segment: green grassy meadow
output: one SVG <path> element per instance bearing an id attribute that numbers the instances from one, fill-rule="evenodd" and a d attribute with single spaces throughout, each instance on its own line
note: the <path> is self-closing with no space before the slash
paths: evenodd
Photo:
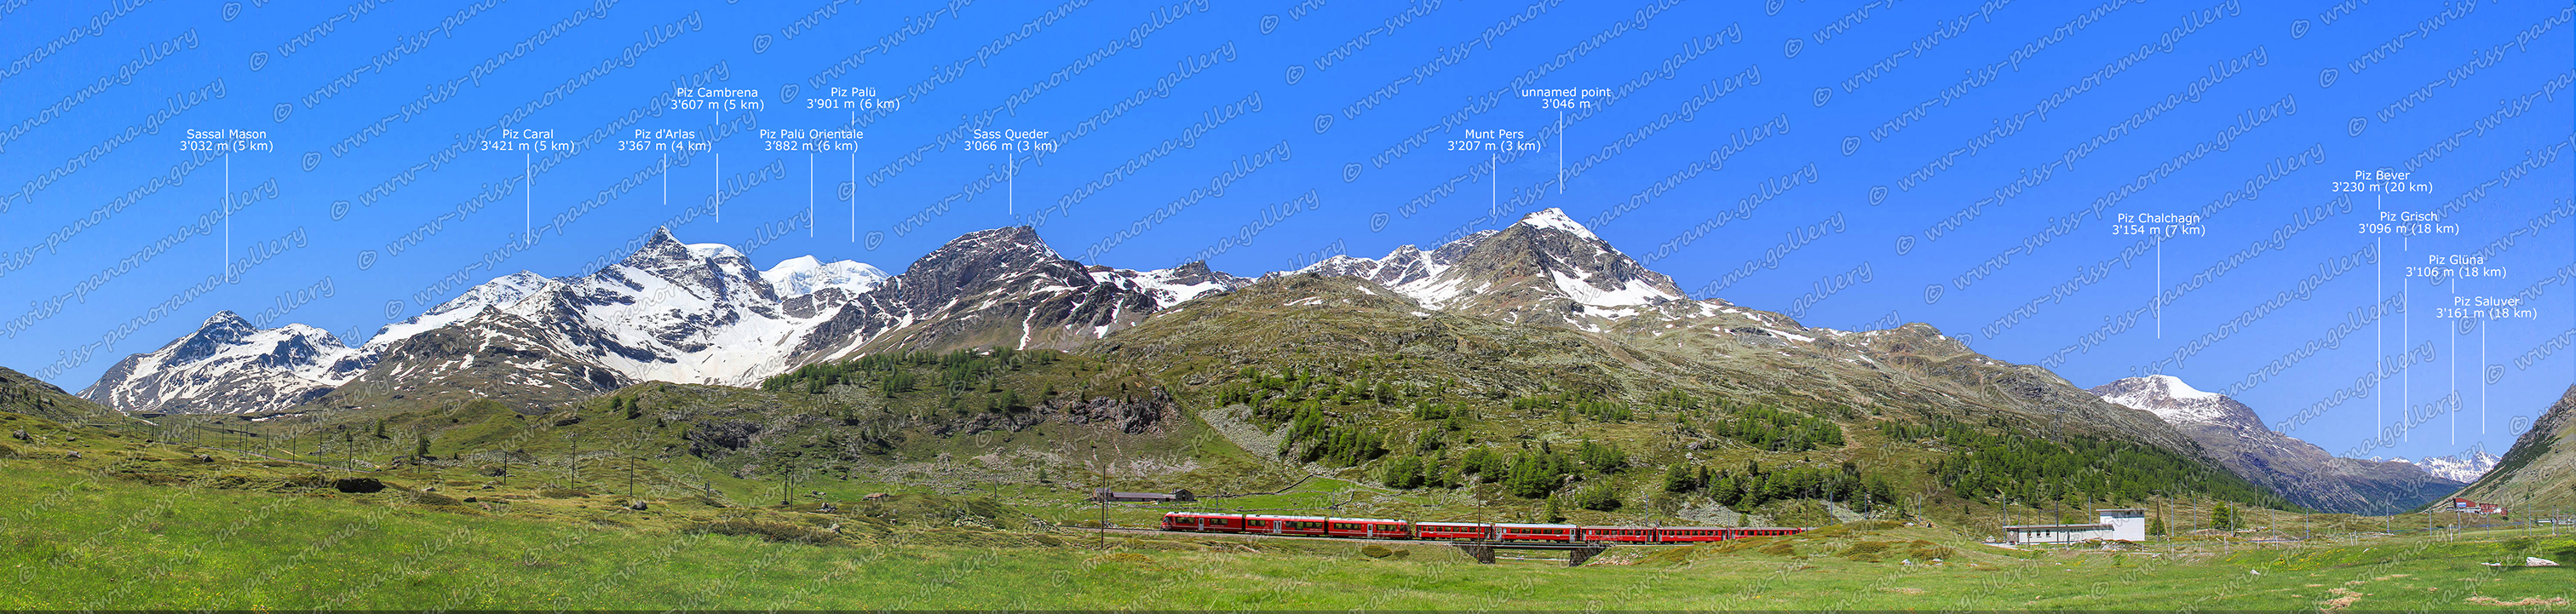
<path id="1" fill-rule="evenodd" d="M 0 572 L 9 579 L 0 609 L 706 608 L 711 609 L 2167 609 L 2567 609 L 2576 581 L 2572 568 L 2488 567 L 2530 555 L 2576 560 L 2576 536 L 2521 530 L 2273 544 L 2155 543 L 2131 550 L 2071 549 L 2016 551 L 1978 545 L 1941 528 L 1857 522 L 1790 538 L 1683 547 L 1618 547 L 1580 568 L 1535 552 L 1488 567 L 1436 544 L 1398 544 L 1374 557 L 1358 543 L 1162 534 L 1098 534 L 1034 520 L 1093 509 L 1071 503 L 1027 509 L 924 495 L 896 495 L 828 515 L 800 506 L 739 507 L 665 500 L 642 512 L 626 509 L 611 495 L 505 498 L 502 505 L 428 505 L 414 492 L 342 493 L 326 489 L 251 490 L 151 483 L 99 450 L 78 461 L 22 458 L 0 462 Z M 822 545 L 687 530 L 701 522 L 730 520 L 841 529 Z M 1150 509 L 1120 508 L 1114 521 L 1125 525 L 1155 514 Z M 1024 495 L 1061 500 L 1071 493 Z"/>

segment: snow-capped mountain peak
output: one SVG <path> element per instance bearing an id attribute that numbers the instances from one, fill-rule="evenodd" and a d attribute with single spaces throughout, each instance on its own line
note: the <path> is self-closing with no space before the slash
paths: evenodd
<path id="1" fill-rule="evenodd" d="M 1137 271 L 1096 266 L 1092 267 L 1091 274 L 1094 279 L 1106 283 L 1123 283 L 1131 289 L 1153 295 L 1159 307 L 1168 307 L 1206 295 L 1238 289 L 1255 281 L 1210 269 L 1204 261 L 1196 261 L 1176 267 L 1149 271 Z"/>
<path id="2" fill-rule="evenodd" d="M 1598 321 L 1616 320 L 1636 313 L 1632 308 L 1689 299 L 1668 277 L 1644 267 L 1554 207 L 1531 213 L 1501 231 L 1480 231 L 1427 252 L 1411 245 L 1401 246 L 1379 260 L 1336 255 L 1297 272 L 1352 276 L 1371 280 L 1434 310 L 1457 310 L 1519 322 L 1562 320 L 1579 328 L 1597 328 Z"/>
<path id="3" fill-rule="evenodd" d="M 2495 467 L 2500 458 L 2487 452 L 2482 447 L 2451 456 L 2426 457 L 2420 460 L 2411 460 L 2400 457 L 2391 460 L 2421 467 L 2433 476 L 2461 482 L 2476 482 Z"/>
<path id="4" fill-rule="evenodd" d="M 287 407 L 315 397 L 352 378 L 365 364 L 359 350 L 348 347 L 327 332 L 300 323 L 262 330 L 232 311 L 222 311 L 207 319 L 198 330 L 174 340 L 153 352 L 128 355 L 79 396 L 129 412 L 192 412 L 237 413 Z"/>
<path id="5" fill-rule="evenodd" d="M 875 266 L 848 260 L 825 263 L 810 255 L 791 258 L 761 272 L 761 277 L 775 288 L 783 298 L 808 295 L 827 288 L 840 288 L 852 294 L 863 293 L 881 284 L 889 275 Z"/>
<path id="6" fill-rule="evenodd" d="M 485 307 L 506 308 L 545 288 L 552 281 L 530 271 L 522 271 L 486 282 L 469 289 L 457 297 L 403 321 L 387 324 L 363 345 L 373 352 L 415 335 L 473 317 Z"/>
<path id="7" fill-rule="evenodd" d="M 2114 404 L 2152 412 L 2172 424 L 2214 424 L 2235 426 L 2248 425 L 2261 429 L 2261 420 L 2251 409 L 2228 397 L 2195 389 L 2176 377 L 2167 374 L 2121 379 L 2093 389 L 2094 394 Z"/>
<path id="8" fill-rule="evenodd" d="M 1517 224 L 1541 228 L 1560 230 L 1588 239 L 1599 239 L 1588 228 L 1566 216 L 1561 209 L 1550 207 L 1524 216 Z"/>
<path id="9" fill-rule="evenodd" d="M 2201 391 L 2192 387 L 2176 376 L 2160 375 L 2148 376 L 2162 386 L 2166 395 L 2178 400 L 2193 401 L 2214 399 L 2219 398 L 2220 394 Z"/>

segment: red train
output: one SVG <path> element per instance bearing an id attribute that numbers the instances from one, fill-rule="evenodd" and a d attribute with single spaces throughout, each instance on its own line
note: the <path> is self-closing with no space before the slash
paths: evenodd
<path id="1" fill-rule="evenodd" d="M 1719 541 L 1747 537 L 1789 535 L 1808 530 L 1804 528 L 1754 527 L 1666 527 L 1454 522 L 1418 522 L 1384 519 L 1187 512 L 1166 513 L 1160 528 L 1169 531 L 1260 534 L 1350 538 L 1589 543 L 1669 543 Z"/>

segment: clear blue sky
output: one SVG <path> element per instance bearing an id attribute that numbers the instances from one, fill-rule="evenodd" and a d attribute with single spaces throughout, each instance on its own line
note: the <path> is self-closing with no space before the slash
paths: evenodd
<path id="1" fill-rule="evenodd" d="M 1885 320 L 1928 322 L 2003 360 L 2045 364 L 2081 387 L 2141 373 L 2173 373 L 2208 391 L 2254 382 L 2236 394 L 2277 426 L 2367 376 L 2374 356 L 2430 344 L 2430 359 L 2313 415 L 2292 433 L 2342 454 L 2414 405 L 2460 390 L 2465 406 L 2370 454 L 2415 456 L 2509 447 L 2516 416 L 2534 416 L 2574 379 L 2567 350 L 2516 363 L 2571 329 L 2570 285 L 2545 282 L 2572 262 L 2568 4 L 2104 2 L 1479 2 L 1397 3 L 651 2 L 34 2 L 0 3 L 0 294 L 0 363 L 79 390 L 124 354 L 151 351 L 221 309 L 322 326 L 351 343 L 485 279 L 521 270 L 570 276 L 709 199 L 720 179 L 758 178 L 709 215 L 673 227 L 684 241 L 741 244 L 762 267 L 800 254 L 863 261 L 893 271 L 963 231 L 1030 223 L 1061 253 L 1124 268 L 1161 268 L 1207 253 L 1214 268 L 1250 277 L 1336 252 L 1373 256 L 1557 206 L 1692 291 L 1842 329 Z M 871 88 L 898 108 L 865 121 L 854 152 L 780 151 L 755 131 L 729 135 L 662 176 L 659 153 L 619 150 L 635 129 L 842 129 L 853 120 L 831 88 Z M 2524 316 L 2448 334 L 2453 295 L 2509 297 L 2540 284 Z M 2479 266 L 2505 274 L 2432 286 L 2407 272 L 2431 258 L 2474 253 L 2537 223 Z M 2199 230 L 2122 261 L 2144 235 L 2114 234 L 2119 215 L 2197 215 Z M 667 93 L 695 76 L 707 88 L 755 91 L 758 110 L 673 109 Z M 1054 153 L 978 150 L 941 134 L 977 130 L 1045 131 Z M 574 143 L 605 127 L 619 128 L 527 178 L 520 130 Z M 187 152 L 189 130 L 262 130 L 269 151 Z M 2355 310 L 2411 291 L 2410 309 L 2307 353 Z M 2363 223 L 2448 207 L 2429 235 L 2365 234 Z M 2334 193 L 2335 182 L 2380 169 L 2407 173 L 2408 192 Z M 1521 132 L 1517 157 L 1449 148 L 1491 130 Z M 197 224 L 222 204 L 224 185 L 256 192 L 226 224 Z M 1867 281 L 1801 301 L 1821 281 L 1866 266 Z M 1597 90 L 1565 110 L 1519 89 Z M 204 285 L 225 260 L 257 262 L 233 280 Z M 2337 266 L 2377 243 L 2380 263 Z M 1011 179 L 984 189 L 979 180 L 1007 163 Z M 329 298 L 290 298 L 328 279 Z M 1276 210 L 1312 189 L 1315 204 Z"/>

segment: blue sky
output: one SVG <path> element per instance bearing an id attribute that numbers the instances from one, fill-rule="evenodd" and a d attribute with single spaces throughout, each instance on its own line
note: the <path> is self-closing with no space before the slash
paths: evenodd
<path id="1" fill-rule="evenodd" d="M 2571 204 L 2568 6 L 2564 3 L 1946 2 L 1511 2 L 1145 4 L 1105 2 L 458 2 L 8 3 L 1 7 L 0 232 L 1 364 L 79 390 L 124 354 L 151 351 L 221 309 L 325 327 L 351 343 L 483 280 L 512 272 L 579 275 L 655 227 L 669 223 L 684 241 L 739 244 L 762 266 L 803 254 L 899 269 L 960 232 L 1029 223 L 1063 254 L 1125 268 L 1162 268 L 1206 254 L 1213 267 L 1248 277 L 1334 253 L 1374 256 L 1558 207 L 1692 291 L 1835 328 L 1926 321 L 2000 359 L 2046 365 L 2081 387 L 2141 373 L 2173 373 L 2206 390 L 2230 390 L 2269 420 L 2332 451 L 2410 457 L 2509 447 L 2518 416 L 2535 416 L 2576 378 L 2558 339 L 2570 331 Z M 858 87 L 897 104 L 861 122 L 853 148 L 810 154 L 778 130 L 851 128 Z M 657 151 L 620 151 L 637 129 L 693 131 L 709 152 L 665 168 Z M 2460 329 L 2439 308 L 2520 293 L 2514 317 Z M 2483 250 L 2482 277 L 2432 285 L 2409 268 Z M 2457 389 L 2464 403 L 2381 447 L 2373 433 Z M 191 131 L 260 131 L 265 151 L 187 151 Z M 2119 233 L 2121 216 L 2204 216 L 2167 239 Z M 674 86 L 745 91 L 730 110 L 674 108 Z M 974 130 L 1019 131 L 1055 151 L 975 148 Z M 2393 295 L 2409 309 L 2342 334 L 2333 327 Z M 2372 359 L 2422 347 L 2428 360 L 2374 382 Z M 2364 225 L 2439 210 L 2420 237 Z M 730 181 L 719 215 L 688 214 Z M 226 260 L 250 266 L 209 284 Z M 218 217 L 229 184 L 239 212 Z"/>

